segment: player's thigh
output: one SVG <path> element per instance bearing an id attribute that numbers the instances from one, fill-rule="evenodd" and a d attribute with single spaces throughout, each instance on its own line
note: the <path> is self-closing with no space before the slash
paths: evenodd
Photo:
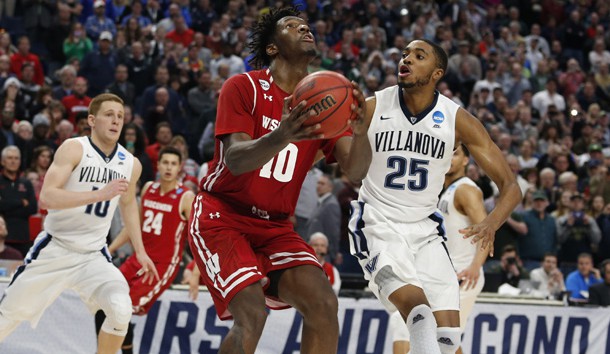
<path id="1" fill-rule="evenodd" d="M 304 312 L 308 310 L 317 311 L 336 310 L 337 304 L 337 299 L 325 274 L 321 268 L 311 265 L 305 265 L 287 269 L 283 271 L 278 281 L 278 297 L 284 302 L 294 307 L 299 311 Z M 336 313 L 327 313 L 327 315 L 336 317 Z"/>
<path id="2" fill-rule="evenodd" d="M 5 295 L 0 303 L 0 310 L 4 316 L 16 320 L 31 320 L 36 321 L 45 309 L 67 288 L 71 285 L 71 276 L 76 270 L 78 262 L 78 254 L 73 254 L 52 243 L 48 243 L 44 247 L 33 253 L 34 257 L 26 259 L 26 264 L 19 267 L 10 284 L 5 291 Z"/>
<path id="3" fill-rule="evenodd" d="M 416 255 L 415 263 L 418 275 L 427 298 L 430 304 L 432 311 L 459 311 L 459 285 L 455 271 L 446 248 L 439 237 L 432 240 L 421 247 Z"/>

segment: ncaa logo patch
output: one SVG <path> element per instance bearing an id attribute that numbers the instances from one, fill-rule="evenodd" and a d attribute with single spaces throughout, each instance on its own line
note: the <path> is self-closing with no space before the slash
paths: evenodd
<path id="1" fill-rule="evenodd" d="M 259 83 L 260 83 L 262 89 L 266 91 L 270 89 L 270 83 L 265 80 L 259 79 Z"/>
<path id="2" fill-rule="evenodd" d="M 445 118 L 442 112 L 438 111 L 437 111 L 433 113 L 432 120 L 437 124 L 441 124 L 444 120 Z"/>
<path id="3" fill-rule="evenodd" d="M 118 152 L 118 156 L 120 160 L 124 160 L 126 159 L 126 155 L 122 152 Z"/>

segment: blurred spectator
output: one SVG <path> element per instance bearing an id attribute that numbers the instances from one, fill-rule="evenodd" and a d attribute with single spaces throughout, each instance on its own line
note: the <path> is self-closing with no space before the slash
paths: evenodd
<path id="1" fill-rule="evenodd" d="M 228 77 L 245 72 L 245 65 L 243 59 L 238 56 L 234 53 L 234 47 L 228 42 L 222 42 L 222 52 L 221 56 L 217 58 L 212 60 L 210 66 L 210 70 L 213 79 L 219 76 L 219 67 L 224 64 L 227 65 L 229 70 Z"/>
<path id="2" fill-rule="evenodd" d="M 131 5 L 131 14 L 124 16 L 121 22 L 121 25 L 125 26 L 130 19 L 134 19 L 140 27 L 145 27 L 151 25 L 152 23 L 151 19 L 143 14 L 143 6 L 141 0 L 134 0 Z"/>
<path id="3" fill-rule="evenodd" d="M 307 234 L 308 230 L 308 222 L 312 216 L 317 204 L 318 199 L 316 191 L 318 181 L 323 174 L 321 170 L 314 165 L 313 165 L 307 173 L 301 187 L 295 210 L 294 217 L 295 230 L 303 239 L 307 240 L 309 235 Z"/>
<path id="4" fill-rule="evenodd" d="M 147 133 L 150 141 L 152 141 L 155 132 L 154 129 L 160 122 L 167 122 L 170 124 L 173 134 L 185 135 L 186 131 L 186 121 L 184 117 L 180 115 L 175 115 L 170 109 L 169 102 L 170 104 L 170 97 L 168 89 L 164 87 L 157 87 L 155 94 L 155 102 L 154 106 L 149 107 L 144 117 L 145 124 Z"/>
<path id="5" fill-rule="evenodd" d="M 610 259 L 605 259 L 600 265 L 600 269 L 603 282 L 598 284 L 592 285 L 589 288 L 589 298 L 588 305 L 610 306 Z"/>
<path id="6" fill-rule="evenodd" d="M 598 73 L 600 69 L 601 65 L 606 64 L 606 65 L 610 64 L 610 53 L 607 49 L 603 38 L 597 38 L 594 43 L 593 50 L 589 51 L 588 57 L 591 67 L 591 72 Z"/>
<path id="7" fill-rule="evenodd" d="M 169 145 L 175 148 L 182 153 L 182 169 L 181 174 L 191 177 L 193 177 L 190 181 L 195 183 L 195 193 L 197 193 L 197 186 L 198 182 L 197 177 L 200 167 L 198 163 L 194 160 L 189 157 L 188 150 L 188 146 L 186 141 L 184 137 L 180 135 L 177 135 L 172 138 Z M 179 174 L 179 179 L 184 183 L 185 176 L 180 176 Z"/>
<path id="8" fill-rule="evenodd" d="M 93 3 L 94 10 L 94 14 L 90 16 L 86 19 L 85 26 L 87 36 L 93 41 L 98 41 L 102 33 L 108 31 L 112 36 L 116 36 L 116 27 L 114 22 L 109 18 L 105 16 L 106 8 L 106 4 L 105 0 L 95 0 Z"/>
<path id="9" fill-rule="evenodd" d="M 529 273 L 523 266 L 515 247 L 511 245 L 507 245 L 502 249 L 500 257 L 500 263 L 491 267 L 490 272 L 492 273 L 501 274 L 501 284 L 508 284 L 516 288 L 519 284 L 519 281 L 523 279 L 529 279 Z"/>
<path id="10" fill-rule="evenodd" d="M 160 8 L 159 0 L 147 0 L 145 3 L 145 7 L 143 11 L 144 16 L 148 17 L 151 21 L 151 23 L 155 24 L 159 22 L 163 17 L 163 16 L 162 12 Z"/>
<path id="11" fill-rule="evenodd" d="M 177 16 L 174 20 L 174 29 L 167 33 L 166 37 L 175 43 L 180 43 L 185 49 L 189 46 L 193 40 L 194 34 L 194 30 L 190 29 L 185 21 L 184 17 Z"/>
<path id="12" fill-rule="evenodd" d="M 48 36 L 48 30 L 54 23 L 55 14 L 57 7 L 56 1 L 23 1 L 23 24 L 27 32 L 28 36 L 32 41 L 44 43 Z"/>
<path id="13" fill-rule="evenodd" d="M 80 61 L 82 61 L 86 54 L 93 50 L 93 42 L 86 35 L 86 33 L 82 24 L 78 22 L 73 23 L 69 34 L 63 43 L 63 52 L 66 58 L 76 58 Z"/>
<path id="14" fill-rule="evenodd" d="M 8 231 L 5 219 L 0 214 L 0 260 L 20 260 L 24 258 L 20 251 L 12 247 L 5 244 L 5 242 L 8 236 Z"/>
<path id="15" fill-rule="evenodd" d="M 532 209 L 523 213 L 523 220 L 527 226 L 527 233 L 519 238 L 519 252 L 522 258 L 525 262 L 530 264 L 542 261 L 544 255 L 555 251 L 557 246 L 557 237 L 556 220 L 546 210 L 549 203 L 546 194 L 542 191 L 535 191 L 532 196 L 533 201 L 533 205 Z"/>
<path id="16" fill-rule="evenodd" d="M 24 258 L 32 244 L 29 233 L 29 217 L 37 212 L 37 203 L 34 190 L 32 184 L 25 178 L 20 177 L 21 154 L 19 148 L 11 145 L 2 149 L 1 156 L 2 173 L 0 176 L 0 213 L 4 216 L 8 229 L 8 237 L 5 243 L 17 249 Z"/>
<path id="17" fill-rule="evenodd" d="M 143 186 L 146 182 L 154 180 L 155 176 L 153 172 L 153 166 L 151 160 L 145 151 L 146 147 L 146 139 L 143 130 L 133 122 L 124 125 L 118 142 L 123 146 L 139 160 L 142 165 L 142 172 L 139 181 L 140 186 Z"/>
<path id="18" fill-rule="evenodd" d="M 152 82 L 151 78 L 151 74 L 153 70 L 153 63 L 151 59 L 144 51 L 142 43 L 138 41 L 132 43 L 131 47 L 131 51 L 126 59 L 125 65 L 128 67 L 128 76 L 129 80 L 134 86 L 134 99 L 142 94 L 148 85 Z"/>
<path id="19" fill-rule="evenodd" d="M 601 214 L 597 217 L 596 221 L 600 229 L 601 233 L 601 239 L 598 247 L 597 254 L 597 259 L 600 260 L 606 259 L 610 259 L 610 203 L 607 203 L 604 208 Z"/>
<path id="20" fill-rule="evenodd" d="M 102 92 L 112 81 L 117 63 L 116 53 L 111 49 L 113 36 L 109 31 L 105 31 L 100 34 L 98 42 L 98 50 L 88 53 L 84 58 L 80 65 L 79 74 L 87 79 L 89 84 L 89 88 L 87 94 L 92 97 Z"/>
<path id="21" fill-rule="evenodd" d="M 516 105 L 523 95 L 525 91 L 531 91 L 531 85 L 528 79 L 525 78 L 523 74 L 523 68 L 521 64 L 515 62 L 511 65 L 511 69 L 509 74 L 503 81 L 503 90 L 510 106 Z"/>
<path id="22" fill-rule="evenodd" d="M 74 83 L 77 76 L 77 73 L 75 69 L 72 65 L 67 64 L 60 69 L 58 73 L 60 84 L 52 88 L 52 94 L 53 98 L 61 101 L 65 97 L 71 95 L 74 87 Z"/>
<path id="23" fill-rule="evenodd" d="M 43 68 L 38 56 L 30 52 L 30 40 L 27 36 L 23 36 L 18 38 L 17 44 L 18 52 L 11 56 L 11 70 L 20 80 L 22 77 L 22 66 L 27 63 L 31 64 L 34 68 L 34 82 L 41 86 L 44 82 L 44 73 Z"/>
<path id="24" fill-rule="evenodd" d="M 569 57 L 575 58 L 581 66 L 584 64 L 584 58 L 583 49 L 586 42 L 586 31 L 582 21 L 582 17 L 579 11 L 575 9 L 570 12 L 568 21 L 564 24 L 562 36 L 563 38 L 562 42 L 564 45 L 564 54 Z"/>
<path id="25" fill-rule="evenodd" d="M 188 103 L 192 113 L 191 115 L 192 119 L 199 119 L 203 112 L 211 108 L 216 104 L 215 93 L 212 87 L 211 73 L 206 70 L 200 70 L 197 80 L 198 85 L 188 91 Z"/>
<path id="26" fill-rule="evenodd" d="M 23 120 L 17 124 L 17 135 L 26 142 L 26 144 L 32 139 L 33 135 L 33 127 L 31 123 L 27 121 Z"/>
<path id="27" fill-rule="evenodd" d="M 33 110 L 35 103 L 36 98 L 41 88 L 42 87 L 33 81 L 34 77 L 34 67 L 29 63 L 25 63 L 22 65 L 21 80 L 21 91 L 23 102 L 23 106 L 24 110 L 21 117 L 18 118 L 22 119 L 31 120 L 34 114 Z"/>
<path id="28" fill-rule="evenodd" d="M 75 129 L 74 124 L 67 120 L 61 120 L 55 128 L 55 138 L 54 142 L 56 146 L 60 146 L 64 141 L 70 138 L 74 137 L 74 133 Z"/>
<path id="29" fill-rule="evenodd" d="M 577 302 L 586 302 L 589 297 L 589 287 L 602 282 L 603 281 L 599 270 L 593 267 L 593 260 L 591 254 L 587 253 L 580 253 L 577 258 L 577 270 L 575 270 L 568 275 L 565 282 L 566 290 L 570 292 L 570 300 Z"/>
<path id="30" fill-rule="evenodd" d="M 77 77 L 75 81 L 73 92 L 72 94 L 64 97 L 61 101 L 67 113 L 67 118 L 70 122 L 75 123 L 75 118 L 77 113 L 83 111 L 87 111 L 92 98 L 86 95 L 88 83 L 87 79 L 83 77 Z"/>
<path id="31" fill-rule="evenodd" d="M 545 87 L 545 90 L 537 92 L 532 99 L 532 106 L 539 112 L 541 116 L 545 116 L 550 105 L 554 105 L 555 108 L 559 111 L 563 111 L 566 109 L 566 105 L 564 97 L 560 95 L 557 91 L 557 80 L 552 77 L 547 80 Z"/>
<path id="32" fill-rule="evenodd" d="M 601 239 L 601 235 L 599 227 L 593 218 L 584 212 L 585 203 L 583 195 L 575 191 L 570 198 L 571 202 L 570 211 L 567 215 L 562 216 L 557 219 L 558 241 L 560 248 L 560 259 L 564 262 L 576 262 L 578 254 L 585 252 L 590 254 L 593 248 L 597 247 Z"/>
<path id="33" fill-rule="evenodd" d="M 163 148 L 169 145 L 173 136 L 171 127 L 169 123 L 164 121 L 159 123 L 155 127 L 155 131 L 154 140 L 150 139 L 151 144 L 146 147 L 145 151 L 149 158 L 152 164 L 153 171 L 153 175 L 156 175 L 157 171 L 157 164 L 159 151 Z"/>
<path id="34" fill-rule="evenodd" d="M 6 80 L 11 77 L 15 77 L 15 75 L 10 71 L 11 69 L 10 64 L 10 58 L 8 55 L 4 54 L 0 54 L 0 88 L 3 87 Z"/>
<path id="35" fill-rule="evenodd" d="M 128 69 L 126 65 L 120 64 L 116 66 L 114 78 L 116 80 L 106 88 L 106 92 L 112 93 L 120 97 L 126 105 L 133 106 L 135 99 L 135 88 L 134 84 L 129 81 Z"/>
<path id="36" fill-rule="evenodd" d="M 557 266 L 558 264 L 558 260 L 556 255 L 552 253 L 546 253 L 541 263 L 541 267 L 534 269 L 530 272 L 530 278 L 533 284 L 538 286 L 535 288 L 540 292 L 542 296 L 552 299 L 560 299 L 561 294 L 565 289 L 564 279 L 563 275 Z"/>
<path id="37" fill-rule="evenodd" d="M 157 66 L 155 73 L 155 84 L 148 86 L 140 97 L 139 107 L 138 111 L 138 115 L 143 118 L 150 109 L 155 107 L 156 93 L 158 88 L 162 87 L 166 88 L 169 95 L 169 104 L 167 108 L 171 111 L 172 116 L 179 117 L 182 113 L 182 108 L 180 104 L 181 100 L 179 94 L 169 86 L 170 80 L 169 72 L 167 66 Z M 152 141 L 154 137 L 149 135 L 149 140 Z"/>
<path id="38" fill-rule="evenodd" d="M 340 222 L 336 222 L 341 219 L 341 210 L 336 196 L 332 194 L 333 184 L 331 177 L 328 175 L 323 175 L 318 178 L 316 189 L 316 193 L 318 197 L 317 205 L 314 209 L 312 214 L 307 223 L 306 242 L 311 235 L 317 232 L 321 232 L 328 237 L 329 243 L 328 255 L 331 262 L 338 264 L 342 263 L 342 256 L 339 251 L 340 231 Z"/>
<path id="39" fill-rule="evenodd" d="M 318 260 L 322 266 L 326 276 L 327 276 L 336 295 L 338 295 L 341 287 L 341 278 L 339 272 L 335 266 L 331 263 L 327 262 L 327 258 L 329 251 L 329 243 L 328 239 L 324 233 L 320 232 L 314 232 L 310 237 L 308 242 L 315 252 Z"/>
<path id="40" fill-rule="evenodd" d="M 4 147 L 11 145 L 15 145 L 19 150 L 23 150 L 25 143 L 13 130 L 13 125 L 15 121 L 15 106 L 14 102 L 8 100 L 3 102 L 0 113 L 1 132 L 0 133 L 0 149 L 4 149 Z"/>

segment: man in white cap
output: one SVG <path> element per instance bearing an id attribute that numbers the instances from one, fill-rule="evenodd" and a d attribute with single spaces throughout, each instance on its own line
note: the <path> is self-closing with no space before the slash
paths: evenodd
<path id="1" fill-rule="evenodd" d="M 113 37 L 116 33 L 116 27 L 113 21 L 109 18 L 105 16 L 106 4 L 105 0 L 95 0 L 93 4 L 94 8 L 94 14 L 88 17 L 85 23 L 85 27 L 87 35 L 92 41 L 97 41 L 100 37 L 103 31 L 109 31 Z"/>

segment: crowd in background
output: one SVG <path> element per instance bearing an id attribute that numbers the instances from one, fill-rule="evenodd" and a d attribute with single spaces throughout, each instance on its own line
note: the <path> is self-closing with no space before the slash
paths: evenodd
<path id="1" fill-rule="evenodd" d="M 551 253 L 565 275 L 577 267 L 583 254 L 590 254 L 593 265 L 610 257 L 610 55 L 610 4 L 603 0 L 455 0 L 435 1 L 377 0 L 308 0 L 292 1 L 252 0 L 48 0 L 32 1 L 0 0 L 0 114 L 1 120 L 0 149 L 12 145 L 18 148 L 1 154 L 3 171 L 0 181 L 0 212 L 7 221 L 6 243 L 24 253 L 31 244 L 30 235 L 40 228 L 36 197 L 56 149 L 67 138 L 89 134 L 86 110 L 92 97 L 103 92 L 114 92 L 126 102 L 125 126 L 119 141 L 143 163 L 142 183 L 155 179 L 158 151 L 169 144 L 180 149 L 185 157 L 181 180 L 196 192 L 198 179 L 207 172 L 206 162 L 213 157 L 216 100 L 226 78 L 251 70 L 247 46 L 251 24 L 271 6 L 300 5 L 317 41 L 319 54 L 311 65 L 311 71 L 334 70 L 359 83 L 366 95 L 396 84 L 397 65 L 403 49 L 412 39 L 425 38 L 439 43 L 449 55 L 448 71 L 437 89 L 479 118 L 508 160 L 523 192 L 523 202 L 497 233 L 494 259 L 486 269 L 510 275 L 516 263 L 521 277 L 540 265 Z M 329 238 L 327 258 L 345 274 L 359 270 L 349 255 L 347 224 L 349 201 L 357 197 L 358 188 L 333 167 L 321 164 L 312 168 L 306 179 L 294 217 L 295 227 L 304 238 L 321 231 Z M 490 209 L 498 190 L 473 163 L 466 173 L 481 187 Z"/>

